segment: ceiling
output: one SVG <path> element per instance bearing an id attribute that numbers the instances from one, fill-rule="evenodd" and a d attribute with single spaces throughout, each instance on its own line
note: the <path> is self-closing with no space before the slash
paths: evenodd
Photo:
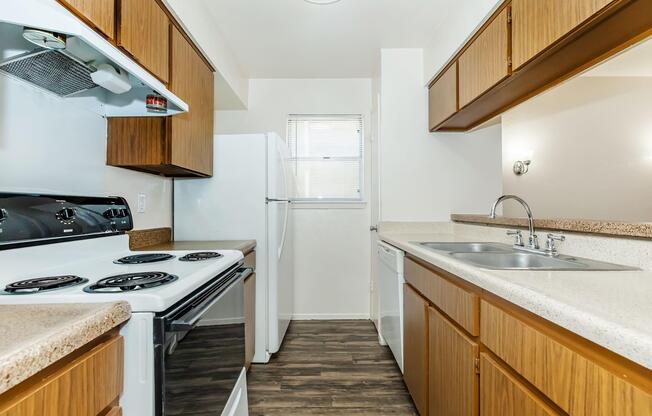
<path id="1" fill-rule="evenodd" d="M 205 3 L 218 30 L 232 50 L 239 63 L 249 78 L 345 78 L 370 77 L 378 73 L 380 48 L 394 48 L 425 47 L 432 43 L 433 28 L 446 21 L 447 15 L 444 11 L 460 7 L 456 0 L 344 0 L 327 6 L 310 4 L 302 0 L 197 0 Z"/>

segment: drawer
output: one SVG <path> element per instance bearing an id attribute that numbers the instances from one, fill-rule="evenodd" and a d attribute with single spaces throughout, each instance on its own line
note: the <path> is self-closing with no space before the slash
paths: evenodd
<path id="1" fill-rule="evenodd" d="M 405 280 L 426 297 L 431 302 L 472 335 L 478 337 L 480 329 L 479 320 L 480 300 L 478 295 L 459 286 L 429 269 L 409 258 L 406 258 L 404 268 Z"/>
<path id="2" fill-rule="evenodd" d="M 81 416 L 96 415 L 104 410 L 117 400 L 123 390 L 123 355 L 124 345 L 122 337 L 116 336 L 62 365 L 55 362 L 53 370 L 45 369 L 42 378 L 38 374 L 5 394 L 0 398 L 0 416 Z M 112 408 L 111 416 L 120 414 L 119 408 Z"/>
<path id="3" fill-rule="evenodd" d="M 480 415 L 485 416 L 520 416 L 524 415 L 541 416 L 562 416 L 554 410 L 504 369 L 486 353 L 481 353 L 480 358 Z"/>
<path id="4" fill-rule="evenodd" d="M 602 367 L 565 345 L 507 312 L 483 300 L 481 306 L 481 339 L 482 343 L 555 403 L 563 410 L 571 415 L 600 416 L 621 416 L 652 415 L 652 395 Z"/>

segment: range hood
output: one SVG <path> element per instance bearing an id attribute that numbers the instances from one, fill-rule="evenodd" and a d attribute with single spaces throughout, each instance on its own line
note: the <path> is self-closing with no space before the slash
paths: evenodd
<path id="1" fill-rule="evenodd" d="M 188 105 L 167 89 L 165 85 L 121 51 L 87 26 L 54 0 L 22 0 L 12 3 L 11 7 L 5 7 L 0 15 L 0 76 L 8 76 L 30 84 L 87 108 L 105 117 L 146 116 L 168 116 L 188 111 Z M 121 76 L 122 89 L 129 91 L 118 94 L 96 84 L 94 80 L 103 79 L 94 75 L 98 69 Z M 167 99 L 168 109 L 165 113 L 147 111 L 146 96 L 155 93 Z M 47 44 L 36 45 L 30 32 L 50 34 L 54 47 Z"/>

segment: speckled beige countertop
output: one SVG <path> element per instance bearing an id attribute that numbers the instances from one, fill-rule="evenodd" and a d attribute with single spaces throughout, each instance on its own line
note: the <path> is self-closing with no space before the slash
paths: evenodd
<path id="1" fill-rule="evenodd" d="M 0 394 L 35 374 L 129 319 L 130 315 L 129 303 L 124 302 L 94 304 L 0 305 Z"/>
<path id="2" fill-rule="evenodd" d="M 236 250 L 240 251 L 245 255 L 254 250 L 256 246 L 256 240 L 216 240 L 214 241 L 172 241 L 145 247 L 139 248 L 139 251 L 164 251 L 187 250 Z"/>
<path id="3" fill-rule="evenodd" d="M 637 266 L 648 270 L 636 271 L 528 271 L 490 270 L 472 266 L 439 252 L 433 251 L 422 246 L 417 242 L 432 241 L 442 242 L 455 241 L 473 242 L 478 241 L 512 242 L 502 229 L 446 223 L 418 224 L 389 224 L 380 226 L 379 238 L 384 241 L 548 320 L 647 368 L 652 370 L 652 271 L 647 269 L 652 251 L 652 242 L 583 237 L 570 235 L 560 247 L 562 253 Z"/>

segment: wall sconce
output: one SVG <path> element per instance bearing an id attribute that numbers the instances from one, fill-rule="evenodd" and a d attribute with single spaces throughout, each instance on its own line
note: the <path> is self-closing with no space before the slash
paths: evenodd
<path id="1" fill-rule="evenodd" d="M 531 160 L 527 160 L 521 161 L 522 160 L 518 160 L 514 163 L 513 168 L 514 175 L 521 176 L 525 174 L 529 171 L 529 167 L 531 163 Z"/>

